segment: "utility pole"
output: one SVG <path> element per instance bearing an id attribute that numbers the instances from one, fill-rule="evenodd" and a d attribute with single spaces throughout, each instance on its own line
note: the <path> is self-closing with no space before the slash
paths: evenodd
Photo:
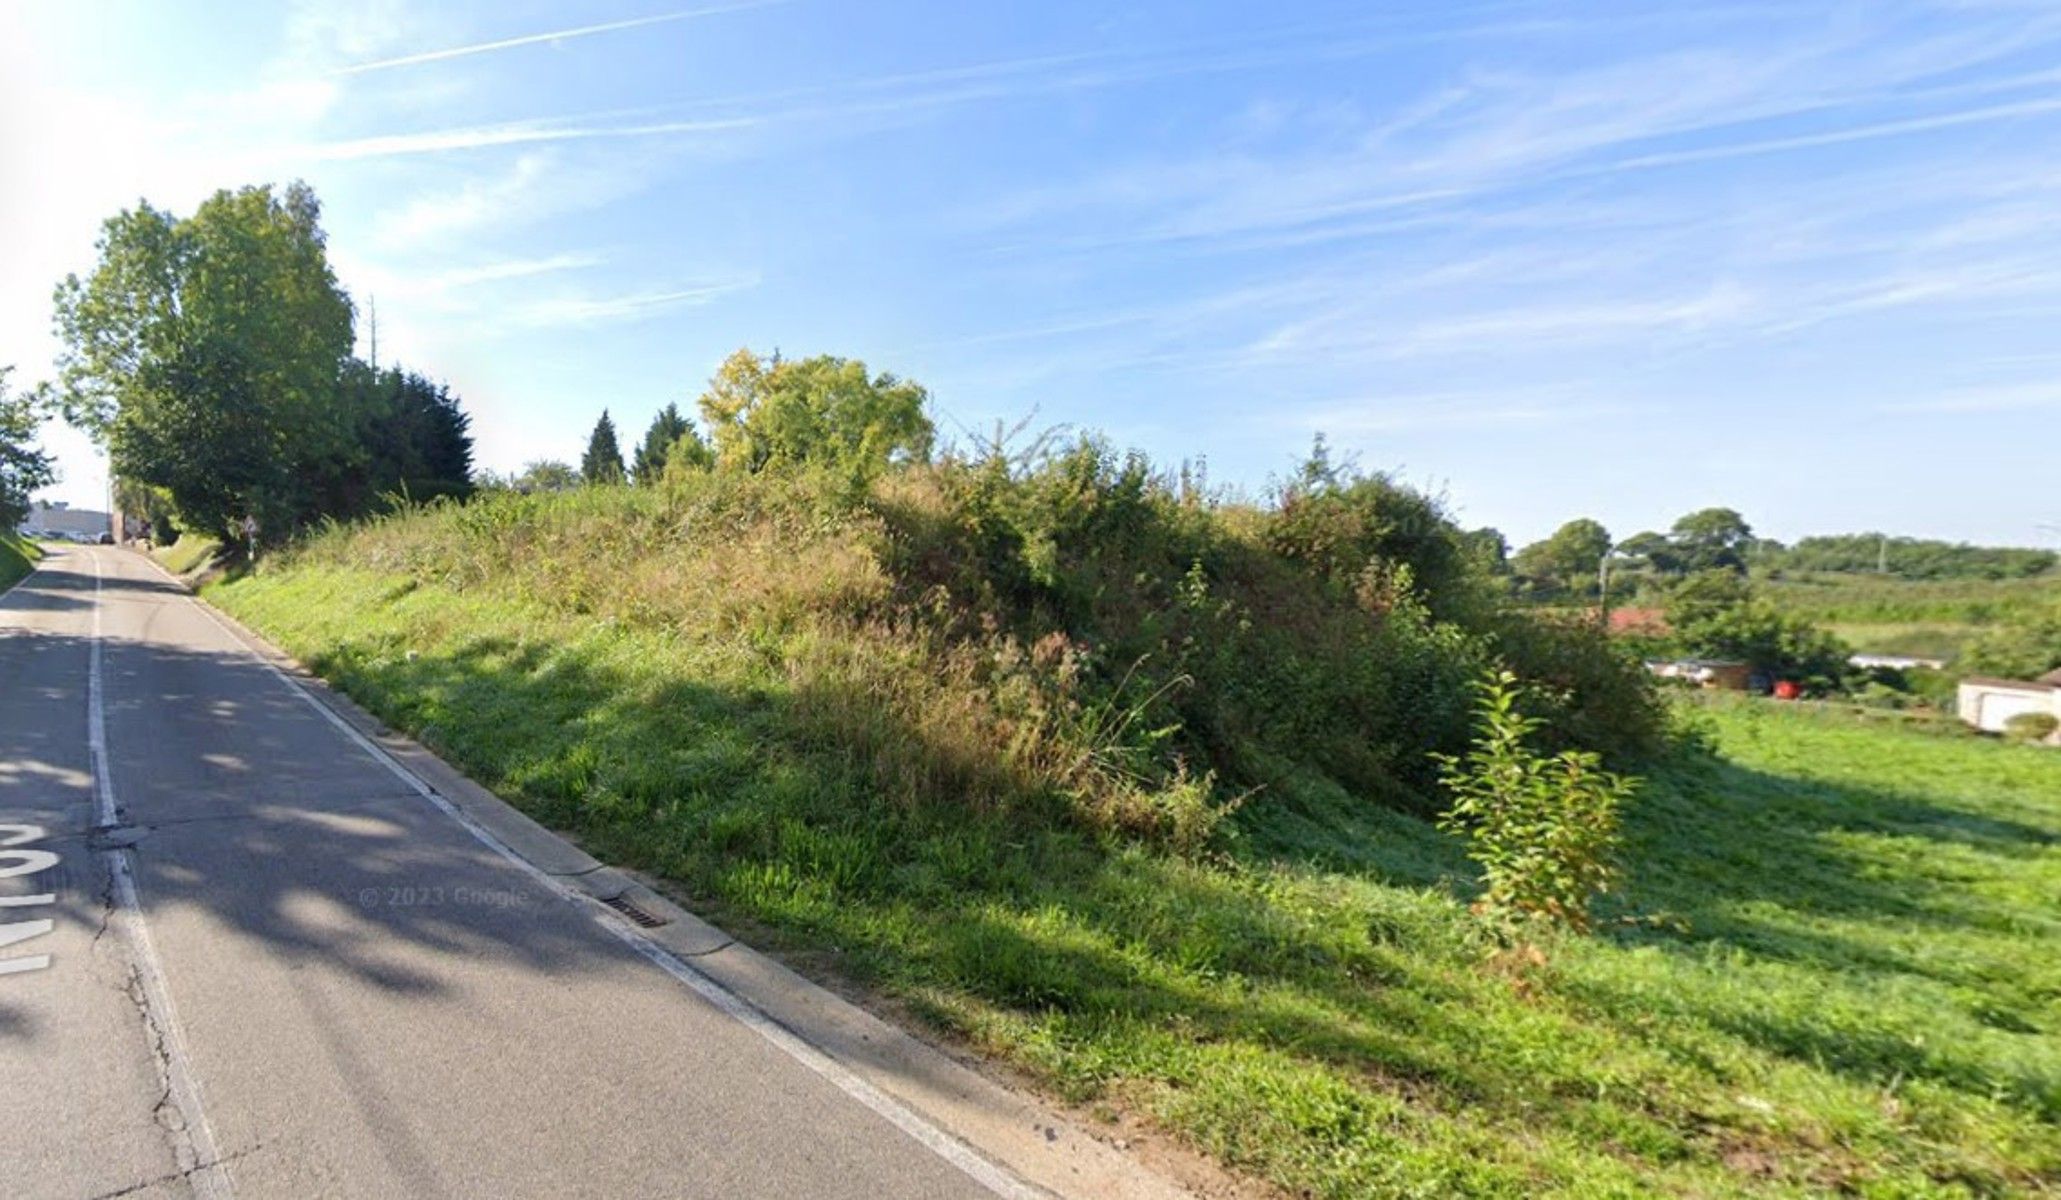
<path id="1" fill-rule="evenodd" d="M 376 375 L 378 368 L 377 316 L 376 297 L 368 297 L 370 330 L 369 337 L 369 356 L 371 369 Z"/>
<path id="2" fill-rule="evenodd" d="M 1887 575 L 1887 533 L 1878 533 L 1878 574 Z"/>
<path id="3" fill-rule="evenodd" d="M 1609 600 L 1610 564 L 1612 556 L 1618 548 L 1616 544 L 1610 544 L 1605 550 L 1599 563 L 1599 626 L 1606 634 L 1609 629 Z"/>

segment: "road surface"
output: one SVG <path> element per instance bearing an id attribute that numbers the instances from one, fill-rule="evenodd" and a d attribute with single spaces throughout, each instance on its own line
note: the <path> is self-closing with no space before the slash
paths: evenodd
<path id="1" fill-rule="evenodd" d="M 994 1180 L 921 1140 L 652 963 L 598 905 L 557 893 L 416 792 L 149 564 L 122 549 L 64 548 L 0 602 L 0 1192 L 9 1197 L 185 1196 L 469 1196 L 966 1197 L 995 1195 Z"/>

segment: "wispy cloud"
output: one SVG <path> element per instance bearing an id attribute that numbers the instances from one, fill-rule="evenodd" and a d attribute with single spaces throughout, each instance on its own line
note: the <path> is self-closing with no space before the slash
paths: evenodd
<path id="1" fill-rule="evenodd" d="M 754 118 L 741 118 L 641 123 L 606 126 L 563 123 L 556 121 L 522 121 L 400 134 L 381 135 L 300 147 L 299 155 L 317 161 L 347 161 L 497 147 L 607 139 L 629 139 L 724 133 L 749 128 L 758 123 Z"/>
<path id="2" fill-rule="evenodd" d="M 511 37 L 355 63 L 335 70 L 335 75 L 353 75 L 436 62 L 540 44 L 561 42 L 621 31 L 779 5 L 788 0 L 748 0 L 744 2 L 705 7 Z"/>
<path id="3" fill-rule="evenodd" d="M 676 289 L 643 291 L 607 296 L 569 295 L 536 301 L 513 309 L 510 325 L 522 328 L 556 328 L 585 326 L 647 319 L 677 308 L 706 305 L 721 297 L 754 287 L 758 281 L 754 276 Z"/>
<path id="4" fill-rule="evenodd" d="M 504 165 L 497 163 L 469 166 L 455 181 L 439 177 L 413 197 L 378 214 L 375 239 L 384 250 L 405 252 L 468 241 L 480 235 L 517 230 L 557 215 L 590 210 L 630 194 L 646 184 L 653 168 L 640 156 L 572 156 L 549 147 L 524 150 Z"/>
<path id="5" fill-rule="evenodd" d="M 1883 406 L 1883 411 L 1912 414 L 1981 414 L 2035 410 L 2061 410 L 2061 382 L 2042 380 L 2015 384 L 1952 391 L 1936 396 L 1898 402 Z"/>

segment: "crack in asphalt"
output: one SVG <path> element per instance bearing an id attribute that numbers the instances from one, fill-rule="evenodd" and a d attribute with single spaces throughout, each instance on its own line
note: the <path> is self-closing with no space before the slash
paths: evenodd
<path id="1" fill-rule="evenodd" d="M 197 1163 L 191 1167 L 147 1179 L 114 1190 L 96 1194 L 89 1200 L 116 1200 L 120 1197 L 129 1196 L 160 1185 L 180 1181 L 189 1181 L 199 1172 L 214 1169 L 250 1156 L 263 1148 L 264 1143 L 260 1142 L 245 1149 L 219 1157 L 211 1162 Z"/>
<path id="2" fill-rule="evenodd" d="M 103 886 L 100 890 L 100 917 L 94 934 L 89 944 L 88 951 L 89 961 L 97 956 L 100 942 L 111 927 L 113 917 L 118 905 L 115 895 L 116 887 L 113 864 L 109 861 L 105 865 Z"/>

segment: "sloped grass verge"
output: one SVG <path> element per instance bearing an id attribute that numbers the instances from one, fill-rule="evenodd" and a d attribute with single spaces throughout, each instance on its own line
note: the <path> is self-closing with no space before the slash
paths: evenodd
<path id="1" fill-rule="evenodd" d="M 483 589 L 454 591 L 399 576 L 306 563 L 215 586 L 207 593 L 373 709 L 548 823 L 574 831 L 600 855 L 670 877 L 706 913 L 823 970 L 889 994 L 939 1028 L 1028 1069 L 1070 1099 L 1137 1109 L 1180 1136 L 1292 1191 L 1317 1195 L 2038 1194 L 2061 1169 L 2061 777 L 2050 754 L 1728 705 L 1701 714 L 1723 756 L 1681 763 L 1651 782 L 1631 818 L 1631 883 L 1606 906 L 1603 935 L 1551 945 L 1544 967 L 1493 958 L 1465 913 L 1467 864 L 1428 824 L 1313 783 L 1244 808 L 1231 852 L 1186 857 L 1105 839 L 1033 812 L 908 806 L 875 795 L 863 753 L 826 735 L 825 706 L 847 712 L 866 697 L 837 694 L 815 633 L 699 638 L 584 619 Z"/>
<path id="2" fill-rule="evenodd" d="M 32 572 L 42 555 L 40 548 L 10 533 L 0 533 L 0 592 L 4 592 Z"/>

